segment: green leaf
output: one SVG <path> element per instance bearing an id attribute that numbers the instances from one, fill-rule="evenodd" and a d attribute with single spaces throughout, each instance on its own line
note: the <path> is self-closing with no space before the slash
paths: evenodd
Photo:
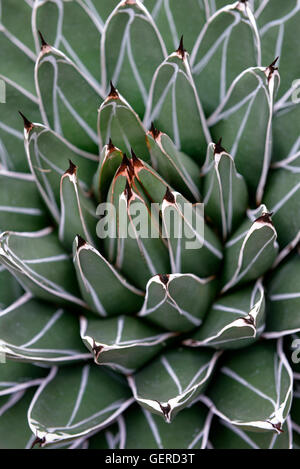
<path id="1" fill-rule="evenodd" d="M 74 244 L 74 262 L 78 280 L 83 297 L 93 311 L 101 316 L 128 314 L 136 312 L 141 306 L 143 299 L 143 292 L 133 286 L 103 257 L 101 253 L 94 248 L 80 237 L 76 237 Z"/>
<path id="2" fill-rule="evenodd" d="M 283 433 L 277 434 L 279 433 L 274 434 L 269 432 L 263 433 L 243 430 L 231 424 L 231 423 L 221 419 L 216 420 L 212 425 L 210 435 L 210 449 L 275 449 L 279 450 L 286 449 L 292 449 L 292 436 L 290 418 L 283 425 L 282 429 Z"/>
<path id="3" fill-rule="evenodd" d="M 205 447 L 211 419 L 207 416 L 207 411 L 203 405 L 196 404 L 192 408 L 188 408 L 181 411 L 171 425 L 165 422 L 158 416 L 136 405 L 131 407 L 119 419 L 118 424 L 94 436 L 89 440 L 88 449 L 180 449 L 184 448 L 193 449 L 201 449 Z"/>
<path id="4" fill-rule="evenodd" d="M 222 135 L 224 143 L 235 163 L 238 172 L 242 174 L 253 197 L 255 196 L 257 205 L 261 202 L 267 175 L 269 169 L 271 157 L 272 129 L 273 97 L 279 79 L 278 72 L 271 66 L 267 68 L 258 67 L 248 69 L 239 74 L 230 86 L 223 100 L 208 120 L 214 142 L 218 140 Z"/>
<path id="5" fill-rule="evenodd" d="M 100 87 L 64 54 L 60 51 L 48 45 L 44 45 L 37 59 L 35 70 L 35 81 L 37 94 L 39 98 L 40 110 L 44 124 L 65 138 L 72 144 L 82 150 L 93 154 L 97 154 L 97 146 L 98 142 L 96 113 L 98 107 L 102 101 L 101 96 L 102 92 Z"/>
<path id="6" fill-rule="evenodd" d="M 300 220 L 298 215 L 300 208 L 300 182 L 299 178 L 300 168 L 300 154 L 297 157 L 290 160 L 288 158 L 279 163 L 277 169 L 272 171 L 268 179 L 264 198 L 264 202 L 274 214 L 273 219 L 278 235 L 278 239 L 279 245 L 282 251 L 279 256 L 283 257 L 300 241 Z"/>
<path id="7" fill-rule="evenodd" d="M 272 222 L 270 213 L 266 209 L 263 205 L 251 214 L 248 214 L 248 218 L 231 237 L 225 245 L 223 276 L 223 286 L 222 291 L 223 293 L 234 286 L 243 284 L 250 281 L 255 280 L 265 273 L 272 265 L 275 260 L 278 250 L 277 235 L 276 230 Z M 255 220 L 254 216 L 258 214 L 259 216 Z"/>
<path id="8" fill-rule="evenodd" d="M 203 210 L 203 205 L 192 206 L 188 201 L 177 192 L 168 191 L 166 194 L 162 204 L 162 217 L 165 235 L 168 242 L 172 273 L 192 273 L 200 277 L 207 277 L 216 274 L 218 270 L 223 256 L 221 243 L 215 234 L 204 221 Z"/>
<path id="9" fill-rule="evenodd" d="M 265 336 L 269 338 L 278 337 L 300 331 L 300 257 L 298 252 L 291 255 L 287 262 L 277 268 L 273 273 L 267 285 L 268 297 L 267 306 L 268 310 L 266 331 Z"/>
<path id="10" fill-rule="evenodd" d="M 115 146 L 119 148 L 124 152 L 130 153 L 131 148 L 145 161 L 150 161 L 149 153 L 146 142 L 146 134 L 142 123 L 136 112 L 117 90 L 112 86 L 109 94 L 98 110 L 98 133 L 100 150 L 102 151 L 105 144 L 108 144 L 110 137 Z"/>
<path id="11" fill-rule="evenodd" d="M 166 56 L 166 49 L 160 34 L 150 14 L 141 1 L 136 0 L 133 2 L 120 2 L 117 7 L 113 10 L 105 24 L 101 41 L 101 61 L 102 83 L 103 89 L 107 89 L 110 80 L 116 85 L 122 94 L 126 95 L 129 102 L 140 116 L 143 116 L 148 97 L 152 77 L 157 67 Z"/>
<path id="12" fill-rule="evenodd" d="M 42 229 L 47 223 L 47 218 L 45 213 L 43 204 L 36 186 L 33 176 L 28 174 L 12 172 L 0 169 L 0 230 L 31 231 Z"/>
<path id="13" fill-rule="evenodd" d="M 118 371 L 127 375 L 132 373 L 149 361 L 162 350 L 166 343 L 166 341 L 175 335 L 174 333 L 166 333 L 155 327 L 143 322 L 139 319 L 132 317 L 120 316 L 117 318 L 111 318 L 103 320 L 81 317 L 80 323 L 81 327 L 81 337 L 85 345 L 94 355 L 95 364 L 108 366 Z"/>
<path id="14" fill-rule="evenodd" d="M 28 422 L 32 431 L 43 445 L 69 440 L 88 435 L 105 427 L 111 423 L 131 404 L 133 400 L 127 387 L 117 376 L 106 372 L 94 365 L 87 364 L 83 366 L 79 365 L 71 367 L 52 368 L 49 374 L 37 391 L 28 410 Z"/>
<path id="15" fill-rule="evenodd" d="M 1 376 L 0 389 L 0 396 L 4 396 L 8 394 L 12 394 L 26 389 L 31 387 L 40 385 L 43 381 L 46 375 L 48 370 L 44 368 L 30 364 L 26 364 L 14 362 L 10 360 L 8 360 L 3 363 L 0 363 Z M 1 410 L 0 413 L 1 416 Z"/>
<path id="16" fill-rule="evenodd" d="M 288 101 L 282 105 L 274 115 L 273 120 L 273 141 L 272 162 L 274 162 L 273 166 L 276 167 L 276 163 L 282 162 L 277 166 L 280 167 L 285 164 L 292 164 L 297 161 L 297 157 L 299 156 L 300 146 L 299 134 L 300 132 L 300 109 L 299 102 L 293 104 L 292 102 Z M 275 110 L 278 108 L 275 105 Z M 290 125 L 292 121 L 293 125 Z"/>
<path id="17" fill-rule="evenodd" d="M 93 186 L 94 194 L 98 202 L 102 202 L 106 201 L 110 186 L 115 175 L 115 174 L 122 162 L 123 156 L 122 152 L 111 143 L 104 146 L 102 151 L 100 157 L 99 165 L 93 180 Z"/>
<path id="18" fill-rule="evenodd" d="M 230 155 L 222 148 L 211 143 L 208 147 L 207 155 L 205 164 L 202 170 L 204 176 L 203 189 L 203 202 L 205 205 L 205 213 L 219 229 L 225 240 L 231 232 L 237 228 L 243 219 L 248 203 L 248 196 L 247 187 L 243 178 L 236 170 L 234 161 Z"/>
<path id="19" fill-rule="evenodd" d="M 277 344 L 269 341 L 259 343 L 241 350 L 237 354 L 233 352 L 227 356 L 223 363 L 219 374 L 216 378 L 208 395 L 208 399 L 204 399 L 206 403 L 212 405 L 212 410 L 224 420 L 243 430 L 280 433 L 289 412 L 292 398 L 293 376 L 292 371 L 282 350 L 282 343 L 280 339 Z"/>
<path id="20" fill-rule="evenodd" d="M 204 317 L 216 293 L 216 282 L 214 278 L 207 278 L 203 279 L 191 274 L 172 274 L 168 275 L 156 275 L 148 281 L 145 299 L 143 306 L 138 315 L 168 330 L 184 332 L 201 325 Z M 201 304 L 198 302 L 201 297 Z"/>
<path id="21" fill-rule="evenodd" d="M 261 281 L 257 281 L 254 285 L 240 289 L 240 290 L 223 296 L 214 303 L 205 318 L 203 324 L 190 338 L 185 340 L 184 344 L 192 347 L 205 346 L 211 346 L 218 349 L 231 349 L 240 348 L 249 345 L 258 339 L 264 328 L 265 318 L 265 296 Z"/>
<path id="22" fill-rule="evenodd" d="M 27 123 L 24 131 L 26 152 L 30 169 L 35 178 L 38 189 L 54 219 L 59 223 L 60 215 L 60 180 L 64 173 L 70 159 L 80 169 L 79 174 L 79 182 L 85 190 L 89 189 L 91 184 L 92 178 L 97 168 L 97 156 L 80 150 L 51 130 L 42 125 Z"/>
<path id="23" fill-rule="evenodd" d="M 22 288 L 13 275 L 2 265 L 0 265 L 0 312 L 7 307 L 21 296 L 23 292 Z"/>
<path id="24" fill-rule="evenodd" d="M 261 56 L 261 51 L 260 40 L 255 19 L 248 2 L 235 2 L 225 6 L 210 17 L 199 33 L 191 54 L 191 66 L 197 90 L 204 109 L 207 115 L 211 114 L 223 100 L 231 84 L 242 71 L 251 66 L 260 66 Z"/>
<path id="25" fill-rule="evenodd" d="M 186 407 L 196 399 L 199 394 L 203 393 L 213 372 L 219 353 L 206 350 L 193 350 L 184 348 L 180 348 L 175 350 L 170 350 L 162 355 L 133 376 L 128 377 L 128 381 L 137 402 L 143 407 L 152 412 L 164 417 L 166 422 L 170 422 L 179 411 Z"/>
<path id="26" fill-rule="evenodd" d="M 90 356 L 82 345 L 79 336 L 79 325 L 75 316 L 61 308 L 33 299 L 30 293 L 26 293 L 5 309 L 0 312 L 1 329 L 0 350 L 7 358 L 43 364 L 58 364 L 71 363 L 89 358 Z"/>
<path id="27" fill-rule="evenodd" d="M 70 256 L 63 250 L 52 227 L 40 231 L 28 233 L 5 232 L 0 235 L 0 260 L 7 268 L 18 280 L 25 289 L 29 291 L 38 298 L 58 303 L 69 303 L 73 305 L 78 305 L 82 307 L 86 307 L 84 301 L 78 296 L 79 290 L 75 274 Z"/>
<path id="28" fill-rule="evenodd" d="M 173 187 L 180 192 L 186 197 L 195 199 L 197 202 L 200 198 L 200 170 L 198 166 L 189 156 L 178 150 L 170 138 L 165 134 L 154 129 L 152 129 L 147 134 L 149 150 L 151 157 L 152 165 L 161 176 Z"/>
<path id="29" fill-rule="evenodd" d="M 86 238 L 91 244 L 96 245 L 98 241 L 96 234 L 96 223 L 98 219 L 96 216 L 96 207 L 91 197 L 84 193 L 78 182 L 77 173 L 77 168 L 70 160 L 70 165 L 68 169 L 61 178 L 60 187 L 60 197 L 61 215 L 59 227 L 59 239 L 67 250 L 71 250 L 74 239 L 77 234 Z"/>
<path id="30" fill-rule="evenodd" d="M 207 144 L 211 141 L 210 134 L 205 119 L 202 106 L 199 100 L 191 72 L 188 60 L 188 55 L 183 48 L 181 43 L 178 50 L 172 54 L 160 64 L 155 72 L 151 86 L 149 98 L 144 119 L 144 124 L 149 129 L 151 122 L 155 122 L 156 127 L 170 136 L 177 148 L 188 154 L 200 165 L 203 163 Z"/>

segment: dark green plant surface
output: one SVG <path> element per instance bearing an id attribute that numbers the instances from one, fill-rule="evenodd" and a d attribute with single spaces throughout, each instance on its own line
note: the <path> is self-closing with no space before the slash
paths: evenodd
<path id="1" fill-rule="evenodd" d="M 300 0 L 252 0 L 229 3 L 219 0 L 0 0 L 0 8 L 0 164 L 0 448 L 28 448 L 32 447 L 108 449 L 169 448 L 300 448 L 300 170 L 299 44 Z M 97 205 L 109 201 L 118 211 L 117 237 L 101 240 L 95 231 L 100 216 Z M 145 211 L 156 236 L 143 239 L 134 230 L 134 211 L 149 208 L 151 203 L 158 203 L 159 215 Z M 195 203 L 204 202 L 205 230 L 192 227 L 182 209 L 187 202 L 193 204 L 193 218 L 202 219 Z M 188 249 L 188 232 L 202 244 L 202 248 Z M 184 236 L 178 239 L 175 232 L 178 221 L 184 223 Z M 174 230 L 166 228 L 171 210 L 175 221 Z M 124 227 L 131 229 L 135 236 L 122 238 Z M 107 214 L 107 226 L 113 228 L 113 219 Z"/>

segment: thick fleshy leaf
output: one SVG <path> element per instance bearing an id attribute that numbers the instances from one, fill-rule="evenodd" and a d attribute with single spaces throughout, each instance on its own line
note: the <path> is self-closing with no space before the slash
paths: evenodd
<path id="1" fill-rule="evenodd" d="M 253 214 L 249 214 L 247 219 L 232 236 L 226 244 L 225 248 L 223 274 L 223 284 L 222 293 L 233 287 L 256 279 L 265 273 L 272 265 L 275 260 L 278 250 L 277 235 L 276 230 L 271 220 L 270 213 L 267 212 L 266 207 L 262 205 L 253 213 L 259 215 L 257 219 L 253 219 Z"/>
<path id="2" fill-rule="evenodd" d="M 143 292 L 133 286 L 122 276 L 118 272 L 102 255 L 102 254 L 81 238 L 77 237 L 74 243 L 74 262 L 78 280 L 83 297 L 93 311 L 102 316 L 126 314 L 137 312 L 141 305 L 143 300 Z"/>
<path id="3" fill-rule="evenodd" d="M 26 364 L 14 362 L 10 360 L 6 360 L 5 362 L 0 364 L 0 372 L 1 370 L 0 379 L 0 396 L 4 396 L 8 394 L 12 394 L 24 390 L 33 386 L 37 386 L 41 384 L 48 373 L 48 370 L 44 368 L 30 364 Z"/>
<path id="4" fill-rule="evenodd" d="M 12 303 L 18 299 L 22 295 L 23 291 L 22 287 L 20 285 L 15 278 L 3 265 L 0 265 L 0 312 L 1 312 Z"/>
<path id="5" fill-rule="evenodd" d="M 5 103 L 1 103 L 0 138 L 0 162 L 2 169 L 25 172 L 29 172 L 28 164 L 26 160 L 26 155 L 24 151 L 24 141 L 21 122 L 18 112 L 20 109 L 27 115 L 31 116 L 34 121 L 41 121 L 37 97 L 32 93 L 23 88 L 17 83 L 8 79 L 4 75 L 0 75 L 1 82 L 5 88 Z"/>
<path id="6" fill-rule="evenodd" d="M 5 232 L 0 235 L 0 260 L 25 288 L 38 298 L 58 303 L 72 303 L 70 304 L 86 307 L 84 302 L 79 296 L 79 290 L 76 277 L 70 257 L 62 248 L 58 241 L 56 234 L 51 227 L 40 231 L 28 233 Z"/>
<path id="7" fill-rule="evenodd" d="M 115 174 L 122 162 L 123 156 L 121 150 L 115 147 L 111 141 L 109 144 L 104 146 L 102 151 L 100 157 L 99 165 L 93 180 L 93 189 L 96 199 L 100 202 L 106 201 L 108 193 L 110 186 Z"/>
<path id="8" fill-rule="evenodd" d="M 273 126 L 273 141 L 272 162 L 277 163 L 281 162 L 282 165 L 293 163 L 299 155 L 300 149 L 300 141 L 299 137 L 300 131 L 300 107 L 299 102 L 293 104 L 292 102 L 288 101 L 285 105 L 281 106 L 278 111 L 274 114 L 272 128 Z"/>
<path id="9" fill-rule="evenodd" d="M 77 172 L 77 168 L 70 160 L 70 165 L 68 169 L 61 178 L 60 187 L 60 200 L 61 216 L 59 226 L 59 239 L 67 250 L 72 250 L 72 246 L 74 239 L 77 234 L 87 239 L 89 243 L 94 245 L 97 244 L 98 239 L 96 235 L 96 224 L 98 219 L 96 216 L 96 207 L 94 201 L 88 195 L 84 193 L 78 182 Z"/>
<path id="10" fill-rule="evenodd" d="M 28 231 L 32 231 L 41 229 L 47 225 L 47 217 L 45 213 L 44 206 L 36 186 L 33 176 L 28 174 L 12 172 L 0 169 L 0 230 Z"/>
<path id="11" fill-rule="evenodd" d="M 224 98 L 227 91 L 232 82 L 242 71 L 251 66 L 260 66 L 261 56 L 261 51 L 260 40 L 255 19 L 248 2 L 235 2 L 225 6 L 210 17 L 201 30 L 200 29 L 191 54 L 191 66 L 196 86 L 198 92 L 205 111 L 207 115 L 212 113 Z"/>
<path id="12" fill-rule="evenodd" d="M 83 436 L 87 436 L 96 430 L 100 430 L 112 422 L 134 401 L 130 396 L 130 392 L 123 381 L 118 377 L 101 369 L 94 365 L 78 365 L 72 367 L 52 368 L 49 374 L 37 391 L 28 410 L 28 422 L 32 431 L 43 445 L 74 439 Z"/>
<path id="13" fill-rule="evenodd" d="M 184 348 L 180 348 L 176 350 L 171 350 L 162 355 L 133 376 L 129 377 L 128 381 L 137 402 L 146 409 L 163 417 L 166 422 L 170 422 L 179 411 L 193 402 L 205 389 L 212 374 L 220 352 L 213 352 L 206 350 L 193 350 Z"/>
<path id="14" fill-rule="evenodd" d="M 296 0 L 291 0 L 288 2 L 282 2 L 279 0 L 268 0 L 260 10 L 259 14 L 256 15 L 259 28 L 259 33 L 261 38 L 262 52 L 262 62 L 269 63 L 275 56 L 279 56 L 279 63 L 281 75 L 280 87 L 278 93 L 278 98 L 283 97 L 287 93 L 291 93 L 292 84 L 293 80 L 297 79 L 299 75 L 299 70 L 297 66 L 300 59 L 300 54 L 296 39 L 300 17 L 300 3 Z"/>
<path id="15" fill-rule="evenodd" d="M 36 91 L 39 98 L 40 110 L 44 124 L 51 128 L 81 150 L 96 154 L 98 141 L 97 132 L 97 122 L 96 115 L 97 109 L 102 100 L 101 97 L 102 92 L 100 86 L 88 76 L 64 54 L 60 51 L 46 44 L 44 44 L 38 57 L 35 69 L 35 77 Z"/>
<path id="16" fill-rule="evenodd" d="M 152 77 L 157 67 L 167 55 L 165 46 L 156 25 L 148 11 L 140 0 L 122 1 L 111 13 L 104 27 L 103 34 L 101 40 L 101 63 L 102 83 L 103 89 L 106 89 L 110 79 L 116 85 L 122 94 L 126 95 L 129 102 L 140 116 L 143 116 L 145 107 L 147 103 L 148 95 Z"/>
<path id="17" fill-rule="evenodd" d="M 272 128 L 273 97 L 279 78 L 278 74 L 273 64 L 265 69 L 261 67 L 247 69 L 237 76 L 229 88 L 223 100 L 208 120 L 213 138 L 216 142 L 221 136 L 228 152 L 233 157 L 238 172 L 244 176 L 251 194 L 256 197 L 257 204 L 261 203 L 271 158 Z"/>
<path id="18" fill-rule="evenodd" d="M 243 219 L 248 203 L 248 196 L 247 187 L 243 177 L 236 171 L 234 160 L 223 148 L 218 145 L 210 144 L 208 148 L 205 166 L 201 169 L 204 176 L 203 191 L 203 202 L 205 205 L 205 213 L 219 229 L 225 240 L 231 232 L 237 228 Z"/>
<path id="19" fill-rule="evenodd" d="M 130 153 L 131 148 L 145 161 L 150 161 L 149 153 L 146 142 L 146 135 L 145 130 L 139 117 L 130 105 L 118 92 L 112 85 L 109 95 L 98 110 L 98 133 L 100 150 L 104 149 L 104 145 L 108 144 L 110 138 L 115 146 L 119 148 L 124 152 Z"/>
<path id="20" fill-rule="evenodd" d="M 120 417 L 117 424 L 103 432 L 97 434 L 89 440 L 88 449 L 180 449 L 184 448 L 191 449 L 200 449 L 205 448 L 210 425 L 211 419 L 203 405 L 196 404 L 192 408 L 188 408 L 181 411 L 171 425 L 165 422 L 158 416 L 138 406 L 133 406 Z"/>
<path id="21" fill-rule="evenodd" d="M 268 307 L 267 326 L 265 336 L 269 338 L 278 337 L 296 332 L 300 332 L 300 253 L 295 252 L 291 256 L 287 262 L 277 268 L 272 275 L 267 286 L 268 296 L 267 309 Z"/>
<path id="22" fill-rule="evenodd" d="M 108 366 L 118 371 L 127 375 L 132 373 L 149 361 L 165 346 L 167 340 L 177 334 L 163 332 L 159 329 L 143 322 L 139 319 L 131 317 L 119 316 L 121 317 L 102 320 L 82 317 L 80 318 L 81 331 L 81 337 L 85 345 L 94 355 L 95 364 Z"/>
<path id="23" fill-rule="evenodd" d="M 151 157 L 151 161 L 152 165 L 161 176 L 175 189 L 188 198 L 192 198 L 199 202 L 200 198 L 200 170 L 196 163 L 187 155 L 177 149 L 173 142 L 167 135 L 153 128 L 147 134 L 149 150 Z"/>
<path id="24" fill-rule="evenodd" d="M 150 93 L 144 120 L 145 125 L 148 129 L 153 121 L 159 129 L 169 135 L 174 142 L 176 147 L 189 155 L 200 165 L 203 163 L 207 144 L 211 141 L 210 133 L 206 123 L 201 103 L 198 97 L 188 61 L 188 55 L 184 49 L 181 42 L 178 50 L 165 59 L 157 69 L 153 77 Z"/>
<path id="25" fill-rule="evenodd" d="M 216 279 L 212 277 L 203 279 L 191 274 L 172 274 L 168 275 L 156 275 L 148 281 L 145 299 L 143 306 L 138 315 L 145 318 L 153 323 L 163 327 L 168 330 L 173 331 L 184 332 L 201 325 L 204 317 L 216 293 L 217 287 Z"/>
<path id="26" fill-rule="evenodd" d="M 298 216 L 300 209 L 300 153 L 297 157 L 290 161 L 286 159 L 281 162 L 276 170 L 272 171 L 268 179 L 264 198 L 264 202 L 273 213 L 273 219 L 278 235 L 278 241 L 282 251 L 280 255 L 283 257 L 300 241 L 300 217 Z"/>
<path id="27" fill-rule="evenodd" d="M 282 433 L 259 432 L 247 431 L 241 429 L 224 420 L 220 419 L 214 421 L 211 427 L 209 443 L 208 447 L 211 449 L 275 449 L 279 450 L 286 449 L 292 449 L 292 439 L 291 422 L 288 417 L 287 422 L 283 423 Z"/>
<path id="28" fill-rule="evenodd" d="M 90 356 L 83 346 L 79 336 L 79 326 L 77 318 L 70 313 L 61 308 L 33 299 L 30 293 L 25 293 L 22 297 L 0 312 L 1 335 L 0 342 L 0 353 L 4 353 L 7 358 L 43 364 L 58 364 L 71 363 L 90 358 Z"/>
<path id="29" fill-rule="evenodd" d="M 86 190 L 90 188 L 93 176 L 97 168 L 97 156 L 83 151 L 79 150 L 67 141 L 51 130 L 40 124 L 35 124 L 25 121 L 25 127 L 24 131 L 26 152 L 30 169 L 35 178 L 38 189 L 46 204 L 51 214 L 58 224 L 60 217 L 60 180 L 63 175 L 70 160 L 80 168 L 79 175 L 79 181 Z"/>
<path id="30" fill-rule="evenodd" d="M 269 431 L 278 433 L 282 432 L 282 426 L 288 416 L 291 404 L 293 383 L 293 374 L 282 349 L 281 339 L 277 342 L 262 342 L 242 350 L 237 354 L 233 352 L 225 358 L 220 371 L 209 392 L 209 398 L 204 398 L 207 404 L 211 403 L 213 411 L 223 419 L 239 428 L 252 431 Z"/>
<path id="31" fill-rule="evenodd" d="M 203 346 L 211 346 L 219 349 L 231 349 L 240 348 L 249 345 L 258 339 L 264 328 L 265 318 L 265 300 L 264 291 L 261 282 L 257 281 L 254 285 L 241 289 L 238 291 L 225 295 L 214 303 L 205 318 L 203 324 L 191 337 L 191 339 L 185 339 L 184 344 L 194 347 Z"/>
<path id="32" fill-rule="evenodd" d="M 219 268 L 223 256 L 221 243 L 215 234 L 204 221 L 203 210 L 203 206 L 193 206 L 183 197 L 177 192 L 167 191 L 162 204 L 162 218 L 169 249 L 172 273 L 192 273 L 200 277 L 207 277 L 216 274 Z"/>

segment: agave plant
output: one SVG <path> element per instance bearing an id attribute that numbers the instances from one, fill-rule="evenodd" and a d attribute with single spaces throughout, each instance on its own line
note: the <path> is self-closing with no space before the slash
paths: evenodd
<path id="1" fill-rule="evenodd" d="M 300 0 L 241 0 L 230 4 L 221 0 L 2 0 L 0 39 L 1 60 L 0 191 L 0 448 L 54 447 L 59 448 L 300 448 L 300 260 L 298 246 L 300 235 L 300 112 L 298 90 Z M 151 224 L 151 236 L 142 236 L 139 227 Z M 191 208 L 193 224 L 184 211 L 185 205 Z M 104 202 L 115 210 L 103 212 Z M 197 247 L 188 244 L 194 238 Z"/>

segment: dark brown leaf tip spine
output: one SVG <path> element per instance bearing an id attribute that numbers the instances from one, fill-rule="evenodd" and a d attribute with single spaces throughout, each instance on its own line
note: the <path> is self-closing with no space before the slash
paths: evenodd
<path id="1" fill-rule="evenodd" d="M 108 97 L 110 99 L 118 99 L 119 97 L 119 95 L 117 91 L 112 82 L 111 80 L 110 82 L 110 91 Z"/>
<path id="2" fill-rule="evenodd" d="M 250 325 L 255 326 L 255 321 L 253 317 L 249 314 L 248 316 L 242 318 L 246 324 Z"/>
<path id="3" fill-rule="evenodd" d="M 40 445 L 38 446 L 40 447 L 44 444 L 46 440 L 44 436 L 43 438 L 36 437 L 32 444 L 30 449 L 33 449 L 36 445 Z"/>
<path id="4" fill-rule="evenodd" d="M 267 223 L 273 225 L 273 223 L 271 219 L 271 217 L 273 214 L 273 212 L 268 212 L 270 213 L 264 213 L 259 217 L 255 220 L 255 222 L 262 223 Z"/>
<path id="5" fill-rule="evenodd" d="M 128 203 L 131 199 L 133 195 L 131 187 L 127 179 L 126 184 L 126 186 L 124 191 L 126 199 Z"/>
<path id="6" fill-rule="evenodd" d="M 169 275 L 167 274 L 159 274 L 160 281 L 165 285 L 168 285 L 169 279 Z"/>
<path id="7" fill-rule="evenodd" d="M 157 140 L 159 137 L 161 133 L 157 128 L 155 128 L 154 124 L 152 121 L 151 126 L 149 132 L 149 134 L 154 138 L 152 139 Z"/>
<path id="8" fill-rule="evenodd" d="M 25 130 L 29 133 L 34 127 L 33 123 L 29 121 L 21 111 L 18 111 L 23 120 Z"/>
<path id="9" fill-rule="evenodd" d="M 93 345 L 92 350 L 94 354 L 95 360 L 98 360 L 101 352 L 102 352 L 102 351 L 104 347 L 99 345 L 100 346 L 97 346 L 94 339 L 93 340 Z"/>
<path id="10" fill-rule="evenodd" d="M 78 233 L 77 235 L 77 250 L 78 250 L 87 244 L 87 243 Z"/>
<path id="11" fill-rule="evenodd" d="M 278 67 L 275 67 L 276 64 L 279 58 L 279 56 L 277 56 L 275 60 L 266 68 L 265 72 L 267 76 L 268 82 L 269 82 L 272 77 L 273 73 L 278 70 Z"/>
<path id="12" fill-rule="evenodd" d="M 115 147 L 113 143 L 112 144 L 112 139 L 110 138 L 108 143 L 107 146 L 108 152 L 111 153 L 111 152 L 115 151 L 116 148 Z"/>
<path id="13" fill-rule="evenodd" d="M 167 187 L 166 192 L 164 198 L 164 200 L 168 202 L 168 203 L 175 204 L 175 198 L 171 191 L 170 191 L 169 187 Z"/>
<path id="14" fill-rule="evenodd" d="M 214 155 L 219 154 L 223 153 L 221 152 L 226 152 L 226 150 L 222 147 L 221 142 L 222 144 L 222 138 L 221 136 L 219 140 L 214 146 Z"/>
<path id="15" fill-rule="evenodd" d="M 183 60 L 184 60 L 186 51 L 184 48 L 183 43 L 183 36 L 182 34 L 180 41 L 178 49 L 176 51 L 177 55 Z"/>
<path id="16" fill-rule="evenodd" d="M 132 164 L 133 168 L 139 168 L 144 167 L 143 163 L 142 162 L 136 155 L 132 148 L 131 147 Z"/>
<path id="17" fill-rule="evenodd" d="M 45 53 L 50 52 L 51 48 L 49 44 L 46 41 L 40 30 L 38 30 L 38 32 L 40 39 L 41 47 L 41 51 Z"/>
<path id="18" fill-rule="evenodd" d="M 75 174 L 76 176 L 77 171 L 77 167 L 69 158 L 69 167 L 65 172 L 65 174 L 73 175 Z"/>
<path id="19" fill-rule="evenodd" d="M 164 417 L 167 422 L 170 422 L 170 419 L 171 407 L 169 403 L 165 404 L 163 404 L 158 401 L 157 401 L 163 413 Z"/>

